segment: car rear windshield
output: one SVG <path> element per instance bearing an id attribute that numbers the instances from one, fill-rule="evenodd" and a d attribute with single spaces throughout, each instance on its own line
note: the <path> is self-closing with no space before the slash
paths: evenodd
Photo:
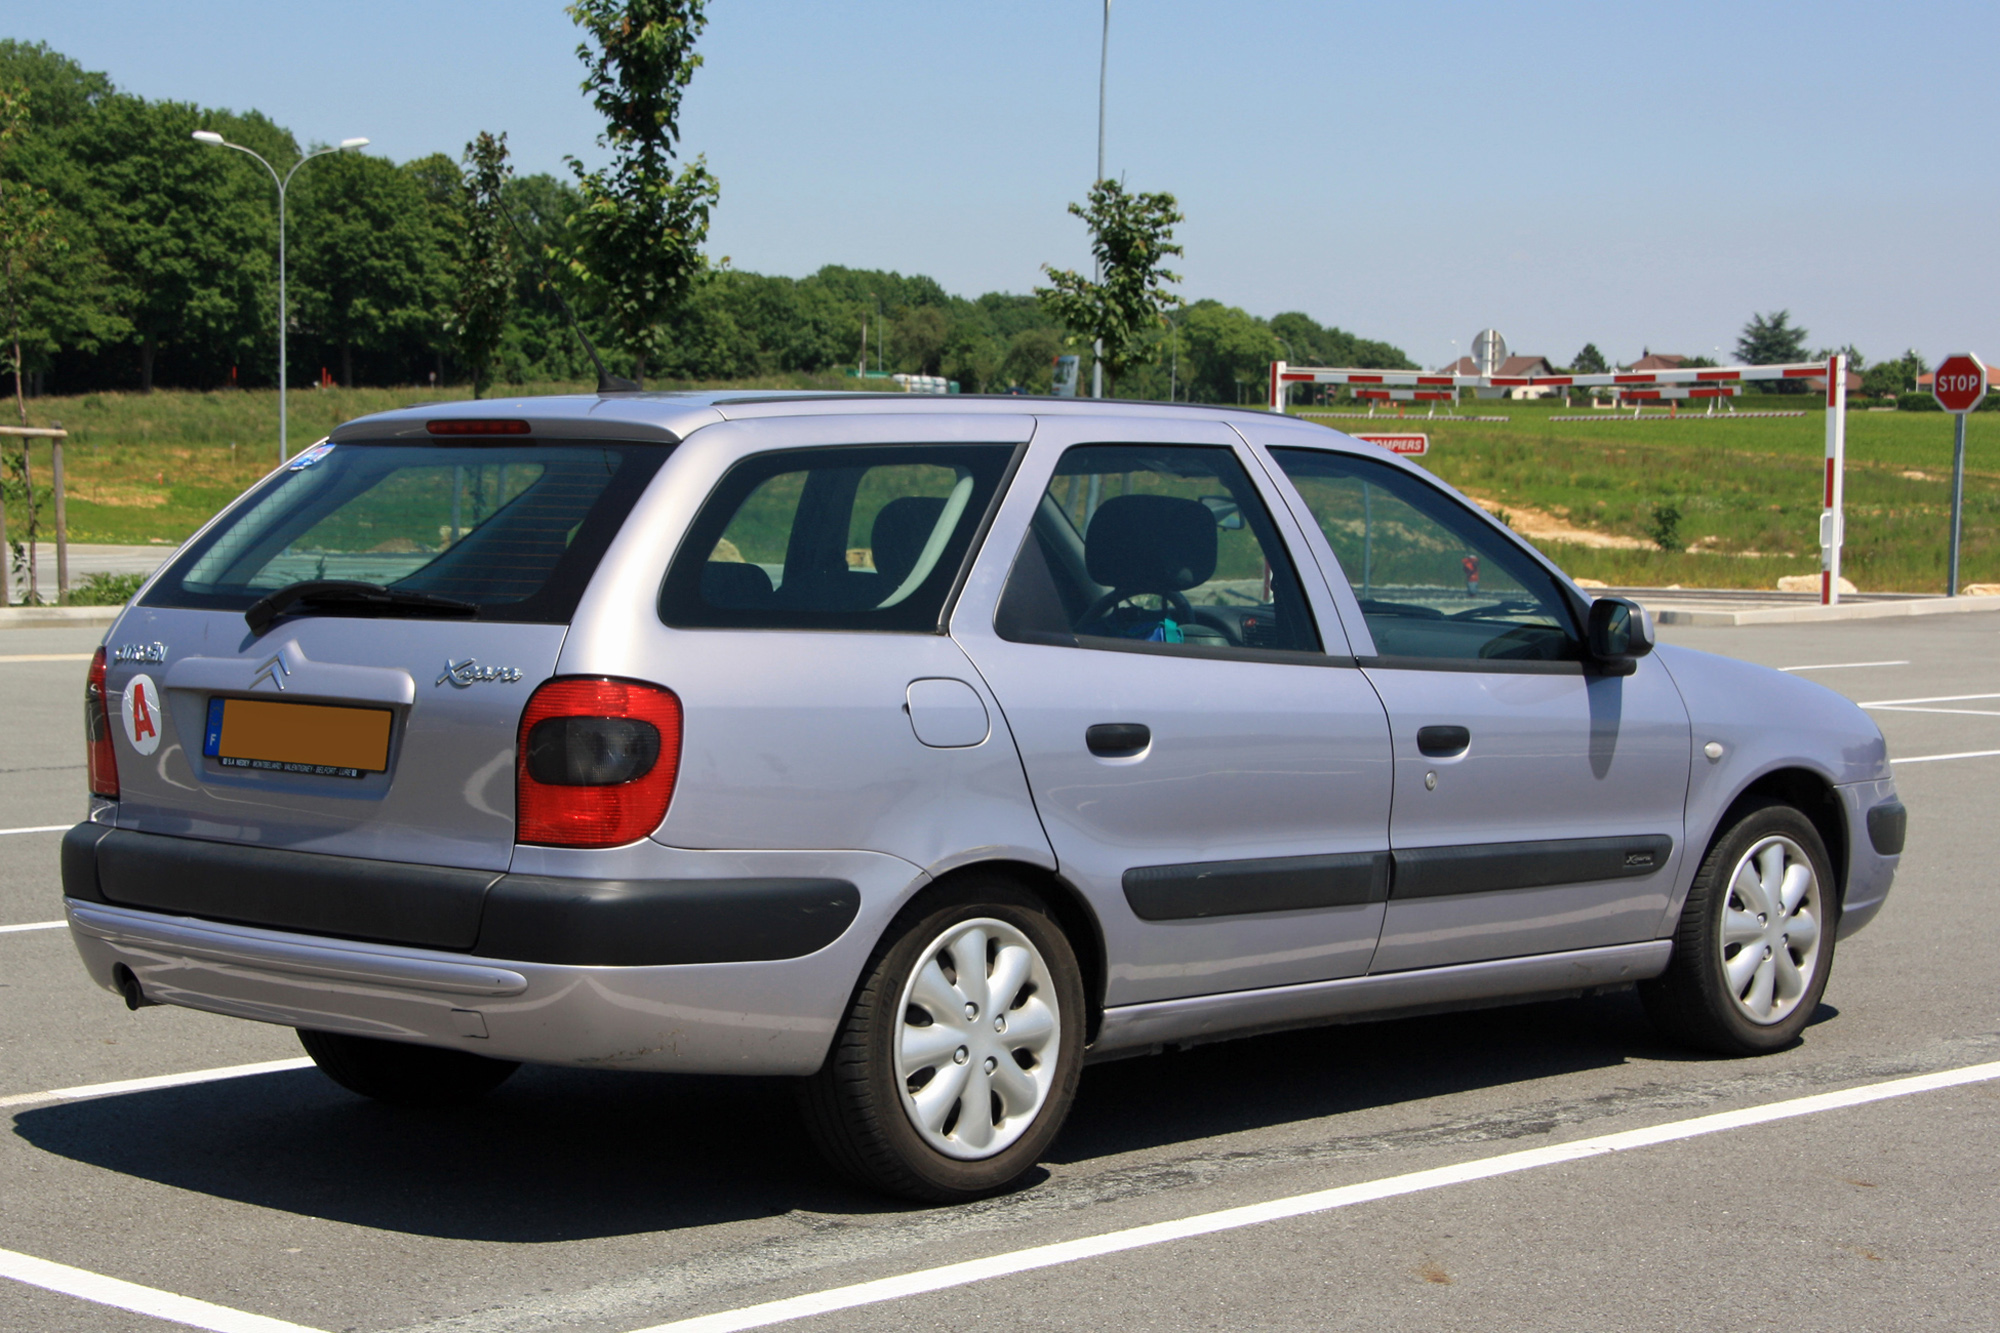
<path id="1" fill-rule="evenodd" d="M 350 580 L 472 604 L 482 620 L 566 623 L 609 542 L 668 451 L 661 445 L 514 441 L 506 444 L 320 443 L 265 480 L 178 557 L 143 600 L 147 606 L 240 610 L 285 587 L 316 580 Z"/>

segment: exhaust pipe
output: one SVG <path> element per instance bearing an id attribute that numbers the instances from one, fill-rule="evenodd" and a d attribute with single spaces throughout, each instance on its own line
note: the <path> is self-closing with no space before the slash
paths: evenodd
<path id="1" fill-rule="evenodd" d="M 128 1009 L 135 1011 L 143 1007 L 153 1006 L 158 1003 L 147 998 L 137 977 L 128 966 L 121 962 L 114 965 L 112 976 L 114 986 L 123 997 Z"/>

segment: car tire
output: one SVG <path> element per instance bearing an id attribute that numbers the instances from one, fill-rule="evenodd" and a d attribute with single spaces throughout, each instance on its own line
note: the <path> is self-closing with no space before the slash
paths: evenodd
<path id="1" fill-rule="evenodd" d="M 1745 807 L 1711 847 L 1694 879 L 1675 933 L 1672 959 L 1665 974 L 1638 987 L 1645 1007 L 1658 1028 L 1685 1044 L 1728 1055 L 1760 1055 L 1788 1047 L 1811 1020 L 1831 973 L 1838 919 L 1837 889 L 1823 841 L 1813 823 L 1796 808 L 1774 799 Z"/>
<path id="2" fill-rule="evenodd" d="M 519 1067 L 518 1063 L 494 1059 L 464 1051 L 299 1028 L 298 1035 L 304 1049 L 323 1073 L 349 1091 L 384 1103 L 413 1107 L 454 1106 L 476 1100 L 503 1082 Z"/>
<path id="3" fill-rule="evenodd" d="M 823 1155 L 840 1173 L 873 1190 L 926 1203 L 955 1203 L 1005 1191 L 1033 1168 L 1061 1127 L 1073 1100 L 1083 1056 L 1085 997 L 1074 949 L 1041 900 L 1007 880 L 982 877 L 924 897 L 893 922 L 860 982 L 824 1066 L 803 1087 L 803 1115 Z"/>

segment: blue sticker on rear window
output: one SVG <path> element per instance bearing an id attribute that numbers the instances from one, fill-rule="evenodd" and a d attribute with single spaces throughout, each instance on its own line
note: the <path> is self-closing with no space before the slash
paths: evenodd
<path id="1" fill-rule="evenodd" d="M 326 442 L 322 442 L 314 445 L 294 457 L 288 464 L 289 470 L 294 471 L 302 470 L 311 466 L 332 452 L 336 445 Z"/>

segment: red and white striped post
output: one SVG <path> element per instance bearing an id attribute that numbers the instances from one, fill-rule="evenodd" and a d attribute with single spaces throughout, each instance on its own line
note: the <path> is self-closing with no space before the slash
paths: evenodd
<path id="1" fill-rule="evenodd" d="M 1842 546 L 1844 541 L 1844 467 L 1846 388 L 1845 382 L 1846 360 L 1844 354 L 1837 353 L 1829 357 L 1827 365 L 1825 477 L 1824 482 L 1824 508 L 1820 524 L 1820 539 L 1822 570 L 1822 605 L 1838 605 Z"/>

